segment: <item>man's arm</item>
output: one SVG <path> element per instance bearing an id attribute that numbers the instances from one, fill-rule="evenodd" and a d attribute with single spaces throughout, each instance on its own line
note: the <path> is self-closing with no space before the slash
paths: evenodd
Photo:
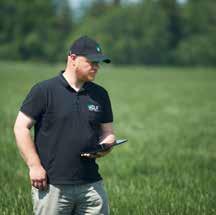
<path id="1" fill-rule="evenodd" d="M 14 126 L 14 132 L 16 140 L 17 145 L 21 155 L 27 165 L 29 169 L 29 174 L 31 182 L 31 184 L 35 187 L 39 189 L 45 189 L 47 186 L 47 178 L 45 169 L 42 166 L 34 144 L 32 140 L 30 130 L 35 122 L 34 120 L 20 111 L 16 119 Z"/>
<path id="2" fill-rule="evenodd" d="M 101 124 L 101 132 L 102 134 L 100 138 L 100 144 L 104 143 L 109 144 L 113 144 L 115 141 L 115 137 L 113 129 L 113 127 L 112 123 L 105 123 Z"/>
<path id="3" fill-rule="evenodd" d="M 101 126 L 101 134 L 100 141 L 99 145 L 100 144 L 104 143 L 112 145 L 115 141 L 115 137 L 113 129 L 113 127 L 112 123 L 102 123 Z M 107 150 L 102 152 L 98 152 L 96 155 L 92 155 L 88 153 L 83 154 L 83 156 L 91 158 L 97 158 L 102 157 L 108 154 L 111 150 L 111 148 Z"/>

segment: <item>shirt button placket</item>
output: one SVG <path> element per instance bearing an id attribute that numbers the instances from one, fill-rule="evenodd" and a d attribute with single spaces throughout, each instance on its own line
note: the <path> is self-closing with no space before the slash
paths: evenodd
<path id="1" fill-rule="evenodd" d="M 79 99 L 79 93 L 76 93 L 76 110 L 79 114 L 80 110 L 80 105 L 79 102 L 80 104 Z"/>

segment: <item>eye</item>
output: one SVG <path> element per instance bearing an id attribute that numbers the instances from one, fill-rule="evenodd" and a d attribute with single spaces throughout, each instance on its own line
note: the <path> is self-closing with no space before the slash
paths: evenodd
<path id="1" fill-rule="evenodd" d="M 92 62 L 88 60 L 86 60 L 87 63 L 92 64 Z"/>
<path id="2" fill-rule="evenodd" d="M 100 63 L 97 62 L 93 62 L 91 63 L 96 66 Z"/>

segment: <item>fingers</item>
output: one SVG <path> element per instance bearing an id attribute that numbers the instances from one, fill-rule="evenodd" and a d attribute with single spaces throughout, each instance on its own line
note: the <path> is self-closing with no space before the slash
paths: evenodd
<path id="1" fill-rule="evenodd" d="M 29 169 L 29 173 L 31 184 L 34 187 L 38 189 L 43 190 L 47 188 L 47 177 L 45 169 L 40 165 L 34 165 L 36 166 L 31 166 Z"/>
<path id="2" fill-rule="evenodd" d="M 46 190 L 47 188 L 47 180 L 45 179 L 41 180 L 33 180 L 31 181 L 31 185 L 40 190 Z"/>
<path id="3" fill-rule="evenodd" d="M 82 157 L 91 158 L 96 158 L 98 156 L 96 154 L 84 153 L 81 154 Z"/>
<path id="4" fill-rule="evenodd" d="M 91 155 L 88 153 L 82 153 L 81 156 L 84 157 L 89 157 Z"/>
<path id="5" fill-rule="evenodd" d="M 98 158 L 103 156 L 105 154 L 100 153 L 92 154 L 88 153 L 85 153 L 81 154 L 81 157 L 92 158 Z"/>
<path id="6" fill-rule="evenodd" d="M 113 147 L 111 147 L 107 149 L 104 151 L 106 153 L 107 151 L 107 153 L 112 151 Z"/>
<path id="7" fill-rule="evenodd" d="M 47 180 L 43 180 L 42 183 L 43 188 L 46 189 L 47 189 Z"/>

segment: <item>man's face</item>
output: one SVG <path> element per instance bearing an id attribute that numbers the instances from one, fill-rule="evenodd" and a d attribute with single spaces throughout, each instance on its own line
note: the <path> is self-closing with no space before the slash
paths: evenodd
<path id="1" fill-rule="evenodd" d="M 99 64 L 94 62 L 89 61 L 86 57 L 82 56 L 77 56 L 75 60 L 75 65 L 76 69 L 75 69 L 78 80 L 83 81 L 90 81 L 94 80 L 97 72 L 99 68 Z"/>

